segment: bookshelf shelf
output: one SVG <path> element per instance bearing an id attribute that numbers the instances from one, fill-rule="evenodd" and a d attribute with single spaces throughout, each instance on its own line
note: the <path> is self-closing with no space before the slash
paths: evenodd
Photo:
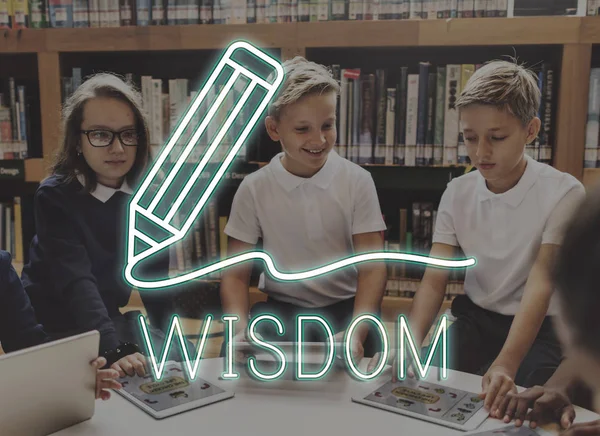
<path id="1" fill-rule="evenodd" d="M 591 43 L 600 42 L 600 17 L 554 17 L 491 18 L 432 20 L 339 21 L 258 24 L 203 25 L 149 26 L 129 26 L 109 28 L 66 28 L 7 30 L 0 31 L 0 52 L 22 52 L 119 51 L 156 51 L 222 49 L 236 39 L 243 39 L 266 48 L 284 47 L 291 48 L 317 47 L 422 46 L 479 46 L 521 44 L 550 44 Z"/>
<path id="2" fill-rule="evenodd" d="M 26 159 L 24 163 L 25 165 L 25 182 L 39 182 L 45 178 L 44 160 L 40 158 L 34 158 L 32 159 Z"/>
<path id="3" fill-rule="evenodd" d="M 600 183 L 600 168 L 585 168 L 583 174 L 583 180 L 582 182 L 587 189 L 589 189 Z"/>

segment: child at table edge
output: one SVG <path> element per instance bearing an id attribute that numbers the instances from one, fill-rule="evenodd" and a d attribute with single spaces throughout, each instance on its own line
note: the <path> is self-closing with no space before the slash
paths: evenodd
<path id="1" fill-rule="evenodd" d="M 17 273 L 11 263 L 11 255 L 7 252 L 0 249 L 0 343 L 6 353 L 16 351 L 50 342 L 50 339 L 41 325 L 37 323 L 34 310 L 19 278 Z M 105 400 L 110 398 L 110 389 L 121 389 L 121 385 L 116 379 L 120 376 L 119 371 L 113 368 L 103 369 L 107 361 L 104 357 L 100 357 L 89 363 L 96 369 L 96 397 Z M 117 362 L 118 367 L 128 367 L 124 359 Z M 138 374 L 143 374 L 143 371 L 138 370 Z"/>
<path id="2" fill-rule="evenodd" d="M 514 418 L 518 427 L 528 420 L 533 428 L 551 421 L 560 423 L 561 428 L 566 430 L 562 435 L 569 436 L 600 434 L 600 420 L 572 425 L 576 415 L 573 404 L 600 412 L 600 357 L 598 313 L 600 309 L 600 301 L 597 290 L 597 266 L 600 261 L 600 234 L 598 224 L 600 220 L 600 186 L 596 186 L 588 195 L 585 201 L 576 209 L 565 233 L 564 242 L 559 251 L 553 273 L 559 304 L 557 331 L 565 352 L 566 357 L 552 377 L 542 386 L 535 386 L 517 395 L 511 395 L 507 398 L 505 422 L 509 422 Z"/>
<path id="3" fill-rule="evenodd" d="M 332 149 L 336 142 L 336 108 L 339 86 L 326 68 L 300 57 L 283 63 L 287 78 L 270 106 L 265 125 L 270 138 L 281 143 L 283 151 L 273 158 L 269 164 L 244 179 L 236 193 L 225 232 L 229 237 L 229 255 L 252 250 L 261 237 L 264 250 L 271 255 L 281 271 L 292 272 L 315 268 L 357 252 L 382 251 L 383 243 L 380 232 L 386 229 L 372 177 L 366 170 L 336 154 Z M 268 302 L 253 305 L 253 312 L 285 313 L 288 317 L 299 311 L 323 310 L 328 321 L 339 326 L 338 341 L 347 327 L 346 320 L 363 313 L 379 313 L 387 276 L 385 263 L 373 262 L 349 267 L 324 276 L 292 283 L 276 281 L 265 273 L 264 291 L 268 294 Z M 245 329 L 248 322 L 248 289 L 251 264 L 225 270 L 221 286 L 221 296 L 224 312 L 239 314 L 238 331 Z M 361 323 L 354 334 L 353 353 L 357 359 L 364 354 L 363 345 L 377 342 L 369 323 Z M 370 356 L 377 350 L 373 347 Z"/>
<path id="4" fill-rule="evenodd" d="M 533 74 L 514 62 L 494 61 L 477 70 L 467 83 L 456 102 L 466 147 L 472 163 L 479 170 L 457 178 L 449 183 L 440 202 L 430 256 L 437 258 L 454 258 L 457 245 L 462 248 L 466 256 L 477 258 L 477 265 L 466 270 L 465 295 L 456 297 L 452 304 L 452 313 L 456 318 L 447 335 L 451 345 L 450 368 L 484 375 L 482 385 L 486 408 L 493 417 L 504 418 L 504 399 L 508 393 L 516 391 L 515 383 L 526 386 L 540 373 L 535 373 L 544 367 L 557 368 L 562 358 L 558 341 L 553 331 L 551 319 L 556 313 L 556 305 L 552 302 L 553 286 L 550 276 L 551 265 L 562 238 L 562 233 L 573 209 L 583 198 L 585 191 L 580 182 L 572 176 L 536 161 L 524 153 L 525 147 L 537 137 L 541 122 L 537 116 L 540 103 L 540 92 Z M 417 344 L 421 344 L 441 306 L 448 278 L 449 270 L 428 267 L 412 304 L 409 320 Z"/>

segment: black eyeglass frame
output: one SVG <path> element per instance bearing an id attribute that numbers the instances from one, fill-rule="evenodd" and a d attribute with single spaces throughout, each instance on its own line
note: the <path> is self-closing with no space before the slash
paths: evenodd
<path id="1" fill-rule="evenodd" d="M 92 129 L 90 130 L 80 130 L 80 133 L 85 134 L 89 142 L 93 147 L 98 148 L 103 148 L 108 147 L 112 145 L 114 141 L 116 136 L 118 136 L 120 141 L 122 145 L 130 147 L 134 147 L 139 146 L 139 142 L 135 144 L 127 144 L 123 141 L 122 134 L 128 132 L 134 131 L 137 135 L 137 129 L 129 129 L 123 130 L 118 132 L 106 129 Z M 107 132 L 112 135 L 110 140 L 107 145 L 94 145 L 89 135 L 89 134 L 93 132 Z"/>

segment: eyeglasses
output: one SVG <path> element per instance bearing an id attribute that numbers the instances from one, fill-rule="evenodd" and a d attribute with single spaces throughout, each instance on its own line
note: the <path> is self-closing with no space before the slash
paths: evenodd
<path id="1" fill-rule="evenodd" d="M 130 129 L 118 132 L 102 129 L 97 129 L 93 130 L 83 130 L 80 132 L 86 135 L 91 145 L 95 147 L 105 147 L 109 146 L 113 143 L 115 136 L 118 136 L 121 143 L 126 146 L 137 146 L 139 138 L 136 129 Z"/>

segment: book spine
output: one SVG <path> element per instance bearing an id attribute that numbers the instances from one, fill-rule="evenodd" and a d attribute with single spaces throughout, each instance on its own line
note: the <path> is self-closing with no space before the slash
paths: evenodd
<path id="1" fill-rule="evenodd" d="M 372 74 L 362 75 L 360 82 L 360 97 L 361 101 L 360 108 L 360 116 L 358 129 L 359 137 L 359 164 L 365 164 L 373 163 L 373 147 L 375 130 L 374 125 L 375 105 L 375 75 Z"/>
<path id="2" fill-rule="evenodd" d="M 19 29 L 26 28 L 30 27 L 30 23 L 29 6 L 28 0 L 12 0 L 13 17 L 12 24 L 12 28 Z"/>
<path id="3" fill-rule="evenodd" d="M 419 77 L 417 123 L 416 154 L 416 166 L 426 166 L 425 155 L 425 147 L 427 123 L 428 103 L 428 93 L 429 71 L 430 63 L 421 62 L 419 66 Z"/>
<path id="4" fill-rule="evenodd" d="M 429 72 L 427 91 L 428 95 L 427 108 L 427 120 L 425 142 L 425 154 L 424 159 L 426 167 L 434 164 L 434 156 L 433 152 L 434 146 L 434 132 L 435 114 L 436 108 L 435 104 L 437 79 L 437 74 L 434 72 Z"/>
<path id="5" fill-rule="evenodd" d="M 339 156 L 346 157 L 347 137 L 348 94 L 348 78 L 346 75 L 346 69 L 342 69 L 340 75 L 340 82 L 339 115 L 339 124 L 338 147 Z"/>
<path id="6" fill-rule="evenodd" d="M 458 111 L 455 105 L 458 94 L 459 96 L 461 67 L 460 65 L 446 65 L 446 87 L 444 130 L 444 165 L 456 165 L 458 160 L 457 153 L 459 130 L 459 116 Z"/>
<path id="7" fill-rule="evenodd" d="M 589 87 L 588 106 L 586 129 L 585 154 L 584 163 L 584 168 L 595 168 L 598 160 L 597 150 L 599 145 L 598 140 L 600 133 L 600 68 L 595 68 L 591 70 Z"/>
<path id="8" fill-rule="evenodd" d="M 256 0 L 247 0 L 246 7 L 246 13 L 247 21 L 245 22 L 252 24 L 257 22 L 256 19 Z"/>
<path id="9" fill-rule="evenodd" d="M 15 82 L 14 78 L 10 76 L 9 81 L 9 91 L 10 101 L 11 115 L 12 137 L 12 141 L 19 141 L 18 130 L 18 113 L 16 104 L 17 102 L 17 98 Z"/>
<path id="10" fill-rule="evenodd" d="M 385 133 L 385 157 L 384 161 L 385 165 L 394 165 L 395 149 L 395 129 L 396 115 L 395 111 L 396 107 L 396 88 L 386 88 L 386 99 L 387 105 L 386 110 Z"/>
<path id="11" fill-rule="evenodd" d="M 137 0 L 136 9 L 136 13 L 137 23 L 136 21 L 137 26 L 150 26 L 150 15 L 151 11 L 150 6 L 150 0 Z M 100 25 L 102 28 L 102 1 L 104 0 L 100 0 Z"/>
<path id="12" fill-rule="evenodd" d="M 450 18 L 457 18 L 458 16 L 458 0 L 450 0 L 449 10 Z"/>
<path id="13" fill-rule="evenodd" d="M 496 13 L 498 17 L 507 17 L 508 13 L 508 0 L 496 0 Z"/>
<path id="14" fill-rule="evenodd" d="M 353 79 L 353 88 L 352 93 L 353 93 L 352 116 L 352 161 L 359 164 L 360 150 L 360 136 L 361 106 L 362 101 L 361 96 L 361 81 L 360 70 L 358 76 Z"/>
<path id="15" fill-rule="evenodd" d="M 544 142 L 540 150 L 541 155 L 540 160 L 542 163 L 551 164 L 552 159 L 554 139 L 553 134 L 553 116 L 555 96 L 554 86 L 554 70 L 551 65 L 546 63 L 542 65 L 545 72 L 545 80 L 543 97 L 544 101 L 544 112 L 543 114 L 544 122 L 542 126 Z"/>
<path id="16" fill-rule="evenodd" d="M 51 27 L 56 28 L 73 28 L 73 4 L 72 0 L 49 0 L 49 7 L 50 19 Z"/>
<path id="17" fill-rule="evenodd" d="M 437 74 L 435 112 L 434 143 L 433 154 L 433 165 L 440 166 L 444 164 L 443 149 L 444 127 L 444 118 L 445 112 L 444 108 L 445 96 L 446 74 L 446 67 L 437 67 Z"/>
<path id="18" fill-rule="evenodd" d="M 332 16 L 332 20 L 339 21 L 348 20 L 347 2 L 343 0 L 332 0 L 332 10 L 331 12 Z"/>
<path id="19" fill-rule="evenodd" d="M 463 134 L 459 130 L 458 147 L 458 154 L 457 158 L 460 165 L 465 165 L 469 163 L 469 159 L 466 145 L 465 144 Z M 461 67 L 461 86 L 459 94 L 466 85 L 470 78 L 475 72 L 475 65 L 469 64 L 463 64 Z"/>
<path id="20" fill-rule="evenodd" d="M 0 29 L 4 28 L 5 29 L 10 29 L 12 26 L 12 15 L 11 0 L 0 0 Z"/>
<path id="21" fill-rule="evenodd" d="M 396 122 L 397 122 L 395 131 L 396 133 L 396 137 L 394 157 L 394 163 L 397 165 L 405 165 L 406 137 L 407 102 L 408 72 L 408 67 L 401 67 L 400 72 L 400 82 L 397 87 L 397 103 L 396 116 L 397 114 Z"/>
<path id="22" fill-rule="evenodd" d="M 330 17 L 330 4 L 329 0 L 318 0 L 318 8 L 317 13 L 318 17 L 317 20 L 320 21 L 329 21 Z"/>
<path id="23" fill-rule="evenodd" d="M 18 140 L 23 142 L 27 142 L 26 127 L 27 125 L 25 115 L 25 110 L 26 106 L 25 101 L 25 87 L 21 85 L 17 87 L 17 94 L 19 106 L 18 116 L 19 116 L 18 122 L 19 128 L 20 133 L 19 134 Z"/>
<path id="24" fill-rule="evenodd" d="M 475 18 L 482 18 L 486 16 L 486 6 L 487 0 L 474 0 L 474 14 Z"/>
<path id="25" fill-rule="evenodd" d="M 374 164 L 384 164 L 386 156 L 387 137 L 386 133 L 387 111 L 388 102 L 387 101 L 387 90 L 385 80 L 385 71 L 379 68 L 376 72 L 376 82 L 377 90 L 376 99 L 377 103 L 376 122 L 375 147 L 374 156 Z"/>
<path id="26" fill-rule="evenodd" d="M 419 100 L 419 74 L 408 74 L 407 91 L 407 100 L 406 123 L 406 139 L 405 162 L 405 166 L 416 166 L 416 157 L 418 122 Z"/>
<path id="27" fill-rule="evenodd" d="M 487 0 L 486 5 L 486 17 L 496 17 L 497 15 L 497 5 L 496 0 Z"/>

